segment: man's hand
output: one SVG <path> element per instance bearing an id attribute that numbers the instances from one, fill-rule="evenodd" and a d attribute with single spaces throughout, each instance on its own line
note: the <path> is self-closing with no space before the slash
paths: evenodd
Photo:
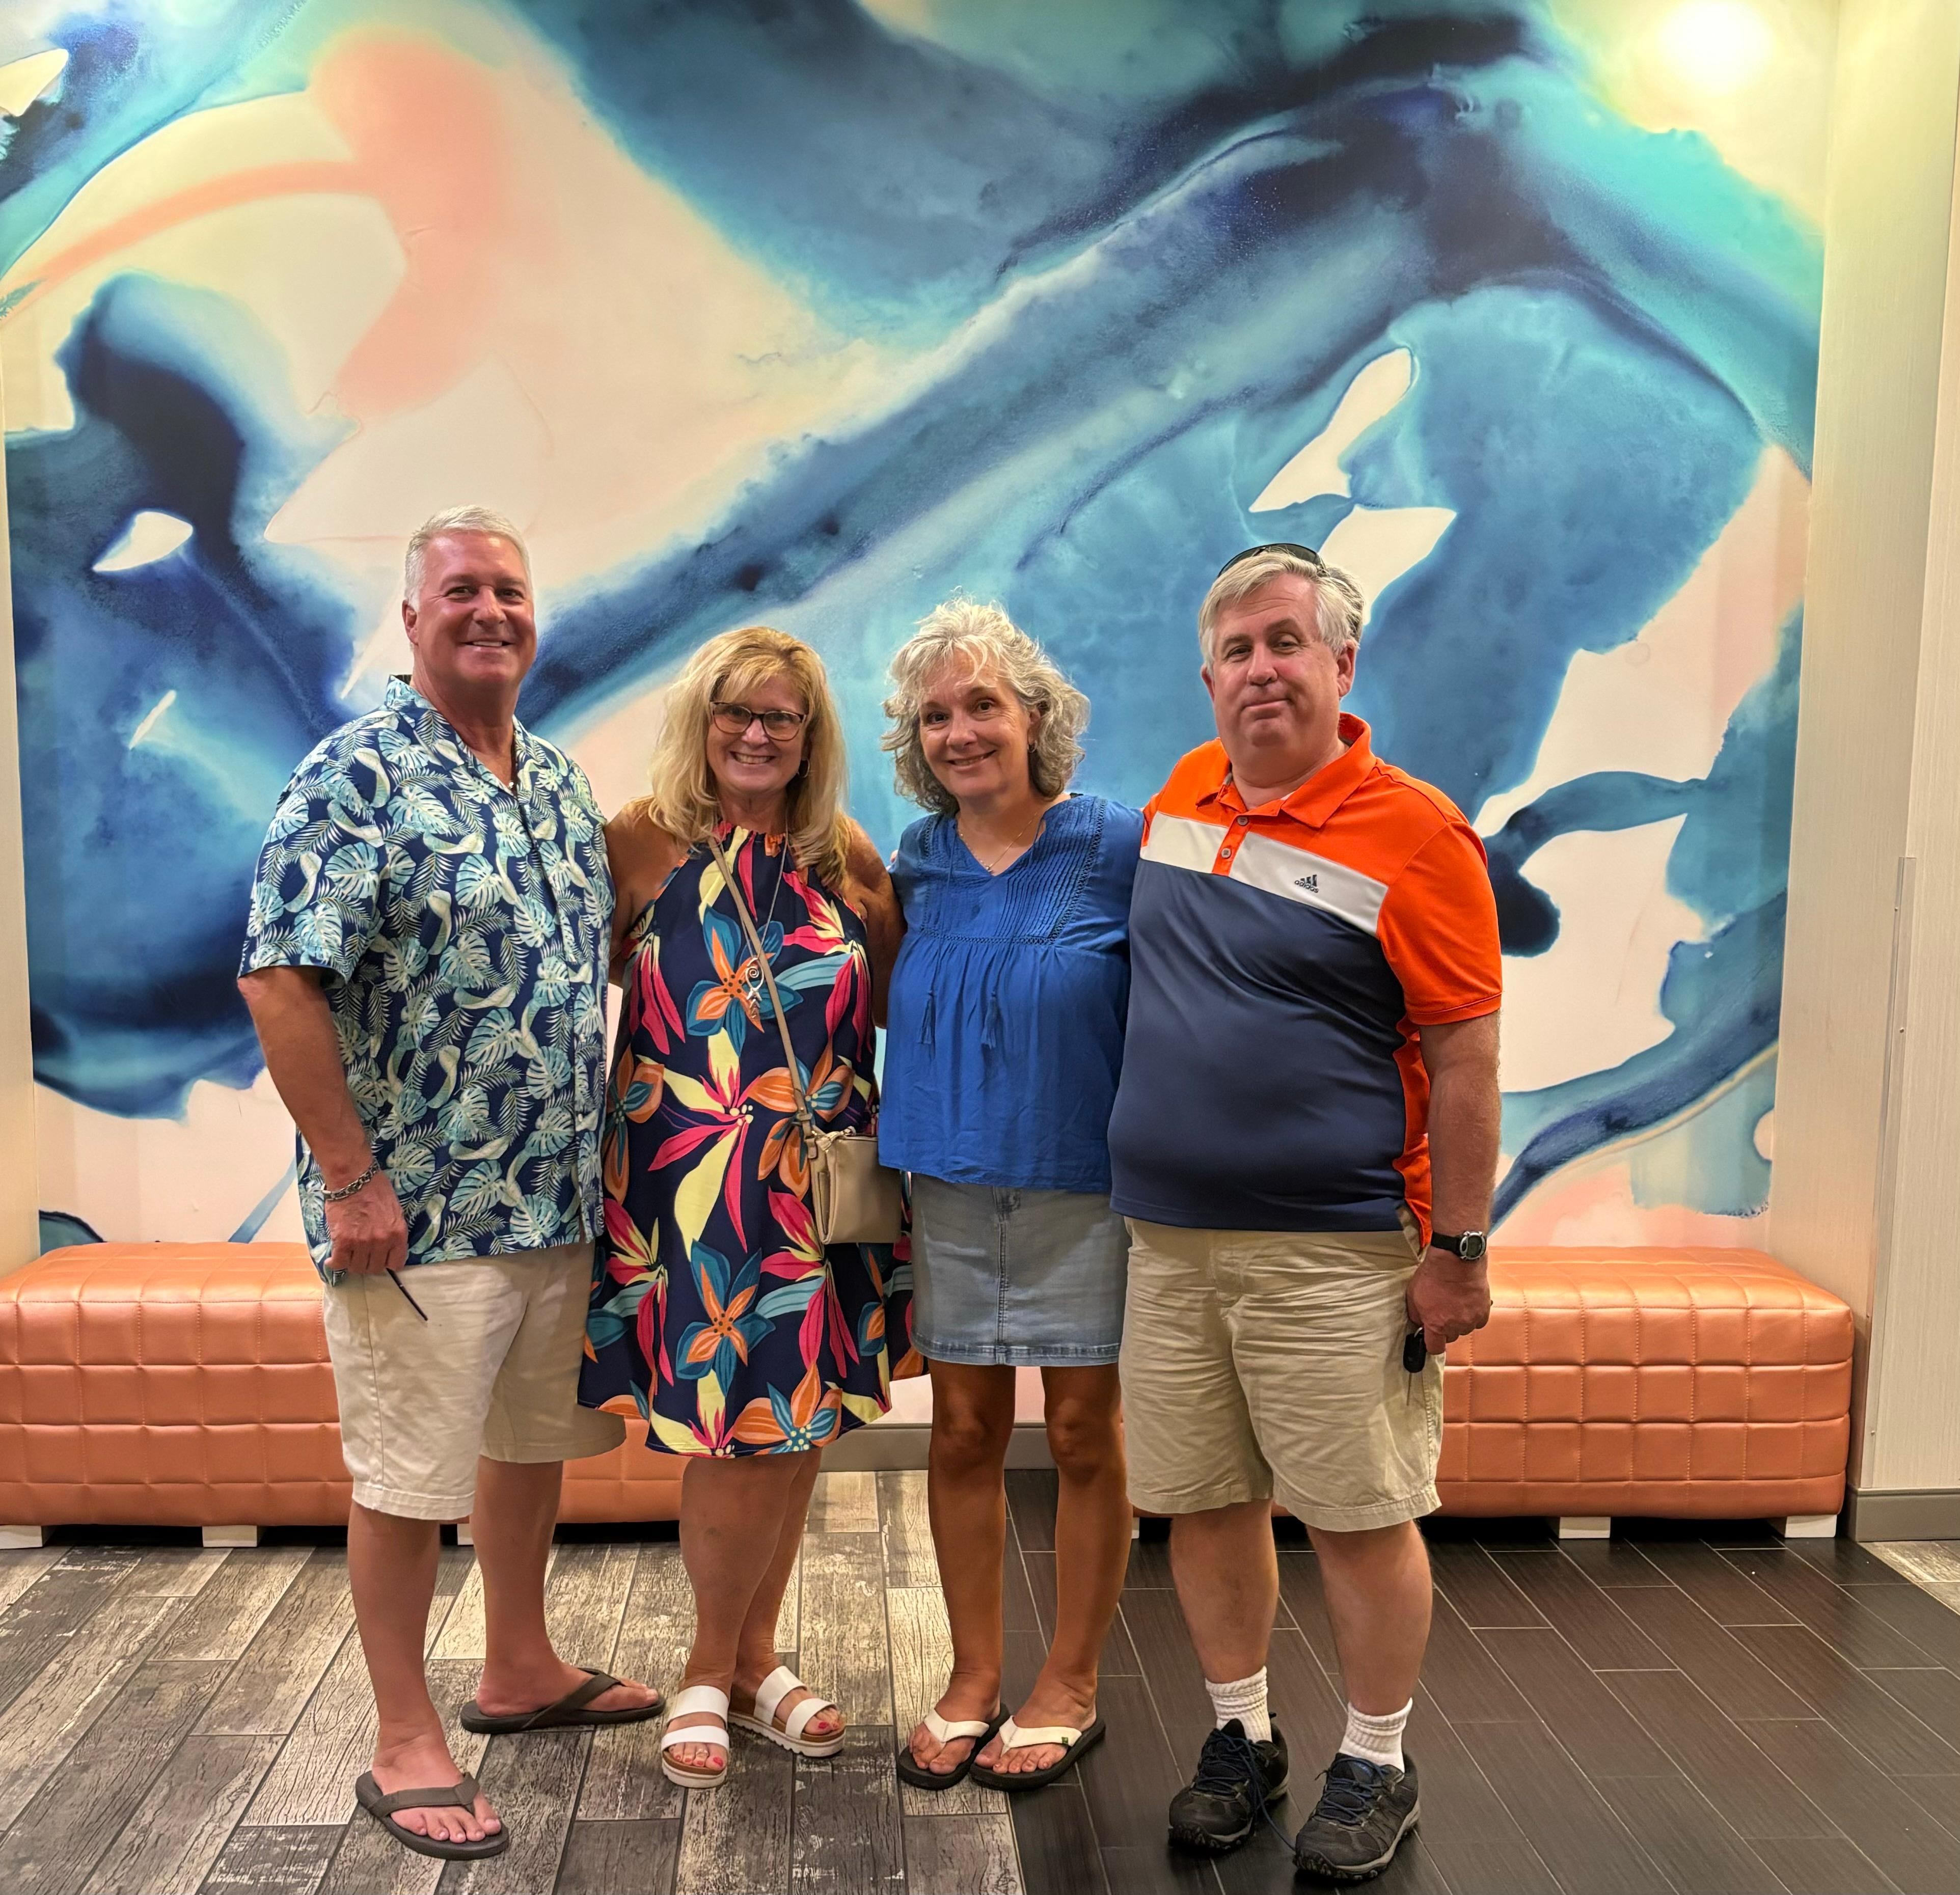
<path id="1" fill-rule="evenodd" d="M 1468 1264 L 1447 1251 L 1427 1249 L 1406 1287 L 1405 1305 L 1411 1322 L 1422 1325 L 1426 1346 L 1431 1356 L 1440 1357 L 1449 1342 L 1485 1326 L 1492 1310 L 1487 1263 Z"/>
<path id="2" fill-rule="evenodd" d="M 401 1269 L 406 1258 L 407 1236 L 405 1216 L 386 1172 L 377 1172 L 374 1178 L 349 1199 L 325 1206 L 325 1219 L 332 1248 L 328 1267 L 364 1275 Z"/>

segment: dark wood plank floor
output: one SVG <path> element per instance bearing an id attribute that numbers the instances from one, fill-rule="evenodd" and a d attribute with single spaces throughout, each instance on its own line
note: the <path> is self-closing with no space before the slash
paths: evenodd
<path id="1" fill-rule="evenodd" d="M 1914 1580 L 1873 1552 L 1842 1541 L 1783 1544 L 1758 1525 L 1560 1544 L 1535 1524 L 1443 1522 L 1430 1534 L 1437 1595 L 1430 1651 L 1407 1741 L 1421 1773 L 1424 1824 L 1379 1887 L 1497 1895 L 1517 1891 L 1960 1890 L 1960 1621 L 1955 1588 Z M 1164 1545 L 1147 1537 L 1134 1549 L 1112 1668 L 1134 1660 L 1138 1684 L 1104 1705 L 1138 1714 L 1083 1766 L 1080 1792 L 1014 1799 L 1011 1809 L 1029 1889 L 1272 1890 L 1293 1887 L 1285 1845 L 1270 1831 L 1220 1864 L 1193 1864 L 1166 1852 L 1157 1811 L 1189 1768 L 1211 1720 L 1201 1676 L 1182 1631 Z M 1274 1715 L 1289 1739 L 1296 1788 L 1279 1817 L 1289 1832 L 1303 1820 L 1341 1729 L 1341 1694 L 1316 1560 L 1298 1528 L 1280 1525 L 1282 1599 L 1269 1671 Z M 1045 1545 L 1050 1476 L 1017 1474 L 1013 1516 L 1031 1574 Z M 1934 1547 L 1899 1563 L 1927 1579 L 1960 1576 Z"/>
<path id="2" fill-rule="evenodd" d="M 1106 1656 L 1102 1706 L 1111 1734 L 1072 1780 L 1013 1800 L 969 1786 L 936 1798 L 895 1784 L 890 1749 L 939 1690 L 950 1654 L 918 1474 L 842 1474 L 824 1479 L 778 1642 L 854 1720 L 843 1755 L 814 1766 L 743 1739 L 724 1790 L 689 1797 L 658 1776 L 651 1727 L 483 1742 L 453 1728 L 482 1655 L 481 1582 L 466 1550 L 446 1550 L 428 1640 L 431 1680 L 465 1767 L 476 1769 L 513 1826 L 514 1849 L 490 1864 L 444 1865 L 397 1851 L 349 1805 L 374 1728 L 338 1545 L 283 1544 L 225 1553 L 177 1544 L 68 1544 L 0 1556 L 0 1889 L 97 1895 L 629 1891 L 661 1895 L 887 1891 L 889 1895 L 1064 1895 L 1168 1890 L 1238 1895 L 1295 1887 L 1285 1843 L 1271 1832 L 1216 1864 L 1168 1851 L 1163 1814 L 1211 1722 L 1158 1537 L 1139 1540 Z M 1960 1558 L 1952 1548 L 1779 1543 L 1759 1528 L 1564 1544 L 1506 1525 L 1441 1523 L 1430 1537 L 1439 1595 L 1430 1652 L 1408 1740 L 1422 1773 L 1424 1827 L 1379 1887 L 1416 1891 L 1960 1890 Z M 572 1529 L 555 1551 L 547 1608 L 567 1652 L 672 1685 L 689 1636 L 689 1598 L 670 1530 L 607 1540 Z M 1275 1714 L 1292 1747 L 1296 1792 L 1276 1813 L 1288 1833 L 1303 1819 L 1341 1728 L 1341 1697 L 1316 1560 L 1297 1528 L 1280 1525 L 1282 1601 L 1269 1665 Z M 1012 1475 L 1007 1608 L 1010 1696 L 1024 1691 L 1039 1664 L 1055 1604 L 1052 1474 Z"/>

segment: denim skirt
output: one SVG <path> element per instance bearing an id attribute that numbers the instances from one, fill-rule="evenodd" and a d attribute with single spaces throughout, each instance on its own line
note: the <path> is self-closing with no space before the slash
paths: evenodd
<path id="1" fill-rule="evenodd" d="M 1124 1223 L 1106 1196 L 950 1182 L 915 1173 L 912 1178 L 913 1333 L 915 1346 L 928 1359 L 976 1366 L 1074 1366 L 1115 1363 L 1120 1350 L 1128 1266 L 1128 1238 Z"/>

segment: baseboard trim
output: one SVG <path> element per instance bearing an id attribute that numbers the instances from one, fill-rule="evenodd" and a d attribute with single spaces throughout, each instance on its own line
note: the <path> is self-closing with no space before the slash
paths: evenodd
<path id="1" fill-rule="evenodd" d="M 1960 1490 L 1852 1490 L 1847 1491 L 1847 1510 L 1849 1537 L 1859 1542 L 1949 1539 L 1960 1538 Z"/>
<path id="2" fill-rule="evenodd" d="M 855 1429 L 823 1454 L 823 1466 L 827 1471 L 924 1470 L 928 1464 L 929 1424 L 883 1422 Z M 1005 1465 L 1012 1468 L 1046 1467 L 1053 1466 L 1044 1428 L 1040 1423 L 1019 1423 L 1013 1429 Z"/>

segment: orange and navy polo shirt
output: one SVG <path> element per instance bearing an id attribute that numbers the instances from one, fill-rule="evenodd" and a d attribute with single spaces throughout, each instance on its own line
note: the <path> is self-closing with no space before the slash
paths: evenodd
<path id="1" fill-rule="evenodd" d="M 1404 1204 L 1429 1232 L 1428 1084 L 1417 1029 L 1494 1013 L 1501 1001 L 1501 948 L 1481 841 L 1447 797 L 1373 756 L 1366 723 L 1343 714 L 1344 752 L 1286 798 L 1249 811 L 1237 793 L 1222 745 L 1211 742 L 1185 755 L 1150 803 L 1131 912 L 1131 983 L 1123 1068 L 1109 1130 L 1114 1208 L 1127 1216 L 1171 1226 L 1222 1229 L 1340 1231 L 1394 1229 Z"/>

